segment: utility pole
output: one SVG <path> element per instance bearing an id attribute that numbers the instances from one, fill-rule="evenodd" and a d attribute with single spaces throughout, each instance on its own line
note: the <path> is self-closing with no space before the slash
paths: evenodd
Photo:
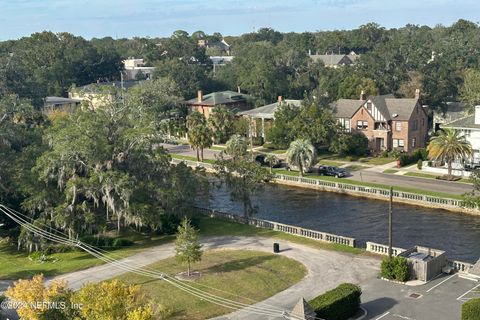
<path id="1" fill-rule="evenodd" d="M 388 255 L 390 259 L 392 256 L 392 244 L 393 246 L 392 239 L 392 214 L 393 194 L 393 188 L 391 185 L 390 190 L 390 198 L 389 205 L 388 224 L 388 234 L 389 232 L 388 239 Z"/>

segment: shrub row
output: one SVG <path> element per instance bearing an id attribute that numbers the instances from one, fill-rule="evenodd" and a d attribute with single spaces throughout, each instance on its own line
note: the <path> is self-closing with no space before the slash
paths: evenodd
<path id="1" fill-rule="evenodd" d="M 480 300 L 478 297 L 477 299 L 473 299 L 466 302 L 462 305 L 462 310 L 461 319 L 464 320 L 480 320 Z"/>
<path id="2" fill-rule="evenodd" d="M 405 166 L 414 163 L 418 162 L 419 160 L 426 161 L 428 157 L 428 153 L 425 148 L 417 148 L 419 149 L 415 149 L 413 153 L 411 154 L 404 153 L 399 156 L 400 164 L 401 166 Z"/>
<path id="3" fill-rule="evenodd" d="M 381 267 L 381 276 L 386 279 L 398 281 L 403 282 L 407 281 L 409 278 L 408 265 L 407 260 L 403 257 L 394 257 L 390 258 L 386 257 L 382 262 Z"/>
<path id="4" fill-rule="evenodd" d="M 309 303 L 316 313 L 318 317 L 327 320 L 344 320 L 349 318 L 357 312 L 360 306 L 361 287 L 349 283 L 345 283 L 313 299 Z"/>
<path id="5" fill-rule="evenodd" d="M 81 241 L 90 245 L 110 249 L 118 249 L 123 247 L 127 247 L 133 245 L 134 242 L 128 239 L 122 238 L 115 238 L 100 236 L 85 236 L 81 238 Z"/>

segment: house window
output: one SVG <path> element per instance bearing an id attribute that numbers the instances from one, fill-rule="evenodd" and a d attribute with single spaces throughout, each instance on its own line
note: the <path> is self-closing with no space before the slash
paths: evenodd
<path id="1" fill-rule="evenodd" d="M 347 130 L 350 130 L 350 120 L 345 120 L 344 124 L 344 128 Z"/>
<path id="2" fill-rule="evenodd" d="M 368 127 L 368 122 L 366 121 L 358 120 L 357 123 L 357 130 L 366 130 Z"/>
<path id="3" fill-rule="evenodd" d="M 468 138 L 469 137 L 471 136 L 471 130 L 464 130 L 464 136 Z"/>
<path id="4" fill-rule="evenodd" d="M 393 148 L 400 148 L 398 147 L 403 148 L 404 146 L 404 140 L 402 139 L 394 139 L 392 140 L 393 144 Z"/>
<path id="5" fill-rule="evenodd" d="M 402 123 L 398 121 L 395 123 L 396 127 L 396 131 L 401 131 L 402 129 Z"/>
<path id="6" fill-rule="evenodd" d="M 367 109 L 370 113 L 372 110 L 372 103 L 371 102 L 367 102 L 366 107 L 367 105 Z"/>
<path id="7" fill-rule="evenodd" d="M 412 148 L 415 148 L 416 146 L 416 138 L 412 138 Z"/>
<path id="8" fill-rule="evenodd" d="M 423 117 L 421 120 L 421 124 L 423 127 L 425 123 L 425 119 Z"/>

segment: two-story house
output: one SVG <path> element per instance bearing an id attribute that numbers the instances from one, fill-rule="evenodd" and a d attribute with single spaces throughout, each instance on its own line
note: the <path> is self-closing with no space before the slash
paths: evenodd
<path id="1" fill-rule="evenodd" d="M 346 131 L 351 132 L 361 132 L 368 138 L 371 151 L 376 152 L 395 149 L 401 151 L 409 152 L 415 148 L 426 146 L 428 127 L 428 117 L 425 109 L 420 102 L 420 93 L 417 89 L 415 98 L 410 99 L 402 98 L 396 98 L 392 95 L 370 96 L 366 97 L 363 91 L 358 100 L 354 99 L 341 99 L 335 102 L 333 106 L 333 111 L 335 116 Z"/>

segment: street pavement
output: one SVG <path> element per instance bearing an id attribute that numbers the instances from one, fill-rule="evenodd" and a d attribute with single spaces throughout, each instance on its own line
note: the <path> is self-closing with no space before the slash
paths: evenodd
<path id="1" fill-rule="evenodd" d="M 459 195 L 472 191 L 472 185 L 463 183 L 428 179 L 416 177 L 397 175 L 387 174 L 381 173 L 387 168 L 391 168 L 393 164 L 391 163 L 381 166 L 375 166 L 362 170 L 350 172 L 352 175 L 347 178 L 363 182 L 375 183 L 409 188 L 413 188 L 437 192 L 454 194 Z M 180 145 L 162 144 L 162 146 L 172 153 L 195 157 L 196 156 L 196 152 L 186 145 Z M 219 151 L 204 149 L 204 159 L 215 159 L 215 155 L 219 153 Z"/>

